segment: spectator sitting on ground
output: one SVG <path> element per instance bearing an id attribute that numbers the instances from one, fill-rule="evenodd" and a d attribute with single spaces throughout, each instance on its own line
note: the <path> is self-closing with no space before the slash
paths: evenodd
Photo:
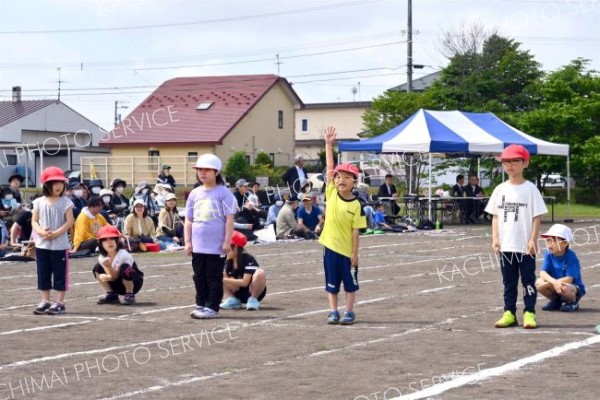
<path id="1" fill-rule="evenodd" d="M 163 184 L 163 188 L 165 196 L 169 193 L 175 193 L 173 187 L 169 184 Z"/>
<path id="2" fill-rule="evenodd" d="M 298 201 L 297 197 L 293 196 L 287 199 L 279 213 L 277 218 L 276 227 L 277 239 L 285 239 L 297 237 L 306 238 L 306 237 L 313 238 L 316 236 L 304 226 L 299 225 L 296 219 L 296 211 L 298 207 Z"/>
<path id="3" fill-rule="evenodd" d="M 258 198 L 253 194 L 251 194 L 242 208 L 235 216 L 236 229 L 237 229 L 246 236 L 248 240 L 255 241 L 258 237 L 253 232 L 264 228 L 264 224 L 266 217 L 266 213 L 258 208 Z M 239 225 L 242 224 L 243 228 Z"/>
<path id="4" fill-rule="evenodd" d="M 286 184 L 292 196 L 297 196 L 300 192 L 302 180 L 308 180 L 308 175 L 304 167 L 304 160 L 302 156 L 298 155 L 299 156 L 295 156 L 295 165 L 291 167 L 286 171 L 282 177 L 283 180 Z"/>
<path id="5" fill-rule="evenodd" d="M 32 220 L 32 211 L 28 208 L 21 212 L 18 216 L 12 226 L 10 230 L 10 245 L 14 248 L 20 247 L 22 242 L 27 241 L 34 240 L 37 238 L 37 234 L 33 231 L 31 222 Z M 31 198 L 31 202 L 37 198 L 42 196 L 39 192 Z"/>
<path id="6" fill-rule="evenodd" d="M 164 185 L 161 183 L 157 183 L 151 193 L 152 198 L 153 198 L 156 203 L 159 210 L 159 213 L 165 206 L 165 197 L 167 193 L 169 193 L 164 190 Z"/>
<path id="7" fill-rule="evenodd" d="M 375 206 L 376 208 L 374 216 L 374 224 L 376 230 L 380 230 L 394 232 L 402 232 L 408 229 L 405 226 L 398 224 L 391 223 L 391 221 L 386 220 L 385 211 L 385 206 L 383 202 L 377 202 Z"/>
<path id="8" fill-rule="evenodd" d="M 243 250 L 247 242 L 246 236 L 234 230 L 232 237 L 232 245 L 230 250 L 227 255 L 223 277 L 224 300 L 220 305 L 220 309 L 239 309 L 244 302 L 247 310 L 259 310 L 260 302 L 266 295 L 266 274 L 264 270 L 259 267 L 258 263 L 254 257 Z"/>
<path id="9" fill-rule="evenodd" d="M 158 219 L 158 226 L 156 231 L 157 239 L 161 242 L 165 243 L 165 248 L 170 243 L 174 243 L 177 245 L 183 245 L 183 224 L 178 214 L 177 203 L 177 199 L 176 195 L 172 193 L 168 193 L 165 198 L 166 202 L 165 207 L 160 211 Z"/>
<path id="10" fill-rule="evenodd" d="M 0 258 L 4 257 L 9 247 L 10 239 L 10 235 L 6 226 L 4 222 L 0 220 Z"/>
<path id="11" fill-rule="evenodd" d="M 92 196 L 88 202 L 88 206 L 81 211 L 75 222 L 74 228 L 73 245 L 74 251 L 91 250 L 89 251 L 94 252 L 98 245 L 97 238 L 97 234 L 101 227 L 109 224 L 100 213 L 104 205 L 102 199 L 98 196 Z"/>
<path id="12" fill-rule="evenodd" d="M 267 193 L 263 190 L 260 189 L 260 183 L 256 182 L 253 182 L 251 188 L 251 192 L 256 196 L 257 196 L 259 202 L 258 204 L 261 209 L 266 209 L 269 205 L 269 199 Z"/>
<path id="13" fill-rule="evenodd" d="M 73 211 L 74 217 L 76 220 L 80 213 L 83 208 L 87 207 L 87 201 L 84 197 L 84 193 L 87 192 L 84 183 L 74 181 L 69 183 L 69 187 L 71 188 L 71 194 L 68 198 L 74 203 Z"/>
<path id="14" fill-rule="evenodd" d="M 365 214 L 368 229 L 375 229 L 374 218 L 374 211 L 373 207 L 369 205 L 369 195 L 366 189 L 357 187 L 351 192 L 358 200 L 361 204 L 363 210 Z"/>
<path id="15" fill-rule="evenodd" d="M 24 204 L 22 192 L 18 189 L 23 182 L 25 178 L 22 175 L 18 174 L 14 174 L 9 177 L 8 181 L 10 190 L 12 191 L 13 197 L 16 201 L 18 204 L 23 205 Z"/>
<path id="16" fill-rule="evenodd" d="M 158 207 L 156 203 L 152 197 L 150 193 L 150 186 L 147 182 L 143 181 L 138 184 L 135 190 L 133 195 L 130 200 L 131 208 L 129 213 L 133 213 L 133 205 L 136 200 L 141 200 L 145 207 L 146 213 L 153 221 L 157 220 L 158 212 Z"/>
<path id="17" fill-rule="evenodd" d="M 5 222 L 8 227 L 12 226 L 13 221 L 13 217 L 21 211 L 21 207 L 19 203 L 14 198 L 13 192 L 10 188 L 6 187 L 2 188 L 0 196 L 4 210 L 8 212 L 5 217 L 2 218 Z"/>
<path id="18" fill-rule="evenodd" d="M 156 236 L 156 232 L 153 220 L 148 214 L 144 201 L 141 199 L 134 200 L 133 208 L 133 212 L 126 217 L 124 224 L 124 233 L 130 240 L 130 244 L 134 248 L 138 248 L 142 251 L 146 251 L 145 243 L 158 243 Z"/>
<path id="19" fill-rule="evenodd" d="M 89 183 L 89 192 L 93 195 L 98 196 L 100 195 L 100 191 L 104 188 L 102 180 L 98 179 L 91 179 Z"/>
<path id="20" fill-rule="evenodd" d="M 238 209 L 241 210 L 246 202 L 247 202 L 247 198 L 249 194 L 248 191 L 248 184 L 246 180 L 244 179 L 240 179 L 235 183 L 236 189 L 233 193 L 236 200 L 237 201 Z"/>
<path id="21" fill-rule="evenodd" d="M 114 193 L 108 189 L 102 189 L 100 193 L 100 197 L 103 201 L 103 205 L 102 214 L 108 222 L 112 225 L 114 220 L 116 220 L 117 215 L 113 209 L 113 201 Z"/>
<path id="22" fill-rule="evenodd" d="M 268 214 L 266 222 L 266 225 L 272 225 L 270 224 L 276 225 L 278 215 L 282 207 L 284 202 L 279 194 L 275 194 L 274 197 L 275 203 L 270 206 L 268 210 Z"/>
<path id="23" fill-rule="evenodd" d="M 559 310 L 567 312 L 577 311 L 579 307 L 579 302 L 586 292 L 585 286 L 582 280 L 580 263 L 576 254 L 570 247 L 569 242 L 574 238 L 571 229 L 561 224 L 554 224 L 546 233 L 540 234 L 546 241 L 547 249 L 545 253 L 540 275 L 536 282 L 537 291 L 550 300 L 547 304 L 543 306 L 541 310 L 550 311 Z"/>
<path id="24" fill-rule="evenodd" d="M 119 217 L 124 218 L 129 212 L 129 199 L 124 195 L 124 191 L 127 184 L 124 180 L 117 178 L 110 182 L 111 189 L 114 194 L 112 201 L 112 208 L 115 214 Z"/>
<path id="25" fill-rule="evenodd" d="M 171 174 L 171 166 L 167 164 L 166 164 L 162 166 L 162 173 L 158 175 L 157 182 L 158 183 L 165 184 L 169 184 L 172 188 L 176 188 L 176 184 L 175 180 Z"/>
<path id="26" fill-rule="evenodd" d="M 320 234 L 324 223 L 323 212 L 318 206 L 313 206 L 312 198 L 310 194 L 303 194 L 298 197 L 302 205 L 297 208 L 297 221 L 299 226 L 305 228 L 316 236 Z"/>

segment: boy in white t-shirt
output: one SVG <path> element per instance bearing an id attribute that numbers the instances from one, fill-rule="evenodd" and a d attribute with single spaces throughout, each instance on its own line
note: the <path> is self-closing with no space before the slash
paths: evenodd
<path id="1" fill-rule="evenodd" d="M 501 269 L 504 287 L 504 314 L 494 325 L 498 328 L 504 328 L 518 325 L 516 317 L 516 304 L 518 293 L 518 283 L 520 274 L 524 292 L 523 296 L 524 304 L 523 327 L 527 329 L 533 329 L 537 327 L 535 308 L 537 298 L 535 268 L 535 257 L 540 228 L 541 216 L 548 212 L 542 197 L 536 186 L 523 178 L 523 171 L 529 165 L 530 155 L 527 149 L 520 145 L 512 144 L 505 148 L 500 157 L 504 171 L 509 176 L 509 180 L 497 186 L 492 194 L 485 211 L 493 216 L 492 226 L 493 236 L 492 248 L 496 253 L 501 255 Z"/>

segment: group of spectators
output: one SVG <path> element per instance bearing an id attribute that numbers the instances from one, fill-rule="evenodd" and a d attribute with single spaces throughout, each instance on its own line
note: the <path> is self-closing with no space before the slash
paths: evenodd
<path id="1" fill-rule="evenodd" d="M 479 178 L 475 175 L 470 175 L 468 178 L 468 184 L 465 186 L 465 175 L 459 174 L 456 178 L 456 183 L 451 190 L 451 197 L 466 198 L 463 200 L 459 199 L 455 199 L 460 211 L 461 223 L 466 224 L 475 224 L 478 219 L 483 216 L 486 221 L 490 221 L 488 215 L 484 212 L 487 202 L 485 199 L 476 199 L 479 197 L 483 197 L 483 190 L 479 184 Z"/>

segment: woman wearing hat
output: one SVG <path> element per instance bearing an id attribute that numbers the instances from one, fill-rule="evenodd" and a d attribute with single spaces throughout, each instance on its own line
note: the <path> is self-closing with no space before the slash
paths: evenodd
<path id="1" fill-rule="evenodd" d="M 145 206 L 147 215 L 151 217 L 154 223 L 156 221 L 159 210 L 157 205 L 151 194 L 151 190 L 150 186 L 147 182 L 143 181 L 139 183 L 134 192 L 134 194 L 130 200 L 131 208 L 130 212 L 133 212 L 133 205 L 136 200 L 141 200 Z"/>
<path id="2" fill-rule="evenodd" d="M 92 271 L 97 281 L 106 293 L 98 299 L 97 304 L 111 304 L 120 303 L 124 305 L 131 305 L 135 303 L 135 294 L 139 292 L 143 284 L 143 272 L 139 270 L 132 255 L 123 248 L 119 239 L 121 235 L 117 228 L 113 226 L 107 225 L 98 232 L 97 239 L 99 243 L 99 252 L 98 263 L 94 266 Z M 119 302 L 119 294 L 124 296 L 123 301 Z"/>
<path id="3" fill-rule="evenodd" d="M 180 246 L 183 242 L 183 225 L 181 220 L 178 215 L 177 204 L 177 199 L 176 195 L 172 193 L 168 193 L 165 197 L 165 207 L 160 211 L 158 219 L 157 239 L 164 244 L 165 249 L 170 242 Z"/>
<path id="4" fill-rule="evenodd" d="M 137 245 L 138 243 L 140 251 L 145 251 L 145 247 L 144 243 L 157 243 L 156 232 L 153 221 L 148 214 L 143 200 L 139 199 L 134 201 L 133 206 L 133 212 L 126 217 L 124 224 L 124 234 Z"/>
<path id="5" fill-rule="evenodd" d="M 171 170 L 171 166 L 167 164 L 166 164 L 162 166 L 162 170 L 161 174 L 159 174 L 157 179 L 157 183 L 165 184 L 169 184 L 172 188 L 176 188 L 176 184 L 175 180 L 171 174 L 170 175 Z"/>
<path id="6" fill-rule="evenodd" d="M 118 217 L 125 218 L 129 212 L 129 199 L 124 195 L 124 191 L 127 184 L 124 180 L 118 178 L 111 181 L 110 186 L 111 186 L 111 190 L 114 194 L 112 200 L 112 207 L 114 212 Z"/>

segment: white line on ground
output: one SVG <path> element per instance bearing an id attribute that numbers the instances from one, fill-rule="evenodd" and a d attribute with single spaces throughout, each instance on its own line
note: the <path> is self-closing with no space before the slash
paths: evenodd
<path id="1" fill-rule="evenodd" d="M 449 390 L 457 388 L 477 382 L 506 374 L 520 369 L 527 365 L 540 362 L 548 359 L 556 357 L 566 352 L 593 345 L 600 343 L 600 336 L 596 335 L 587 339 L 576 342 L 572 342 L 559 346 L 550 349 L 497 367 L 481 370 L 471 375 L 460 376 L 454 379 L 438 384 L 432 386 L 420 391 L 407 395 L 394 398 L 394 400 L 409 400 L 427 398 L 432 396 L 436 396 Z"/>
<path id="2" fill-rule="evenodd" d="M 83 320 L 85 321 L 77 322 L 65 323 L 38 327 L 14 330 L 12 331 L 0 332 L 0 336 L 27 332 L 38 331 L 57 328 L 62 328 L 66 327 L 86 324 L 92 322 L 91 320 Z"/>

